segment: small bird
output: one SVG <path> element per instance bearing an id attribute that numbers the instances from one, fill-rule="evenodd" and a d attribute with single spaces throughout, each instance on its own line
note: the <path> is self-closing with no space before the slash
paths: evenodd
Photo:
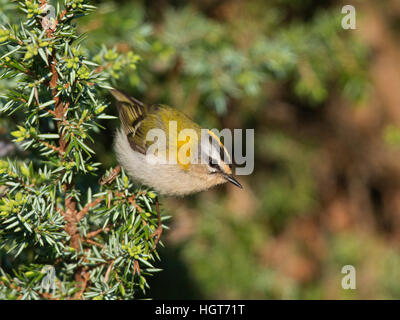
<path id="1" fill-rule="evenodd" d="M 174 195 L 179 196 L 198 192 L 229 181 L 238 187 L 243 188 L 233 175 L 231 160 L 228 152 L 217 136 L 211 130 L 206 130 L 206 139 L 209 143 L 206 148 L 202 136 L 202 128 L 180 111 L 163 104 L 147 105 L 113 88 L 110 92 L 117 101 L 117 105 L 122 126 L 117 132 L 114 143 L 114 149 L 119 163 L 134 180 L 151 187 L 162 195 Z M 161 129 L 165 136 L 165 147 L 161 145 L 154 156 L 164 159 L 168 158 L 173 151 L 179 154 L 179 150 L 186 144 L 184 152 L 189 161 L 183 161 L 178 157 L 176 162 L 158 163 L 149 162 L 146 155 L 153 143 L 146 138 L 151 129 Z M 179 133 L 186 129 L 191 129 L 196 135 L 187 137 L 185 141 L 179 141 Z M 171 128 L 173 123 L 176 127 L 176 134 Z"/>

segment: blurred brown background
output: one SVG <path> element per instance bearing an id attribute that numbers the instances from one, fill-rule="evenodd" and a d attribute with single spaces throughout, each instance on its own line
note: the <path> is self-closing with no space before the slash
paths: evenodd
<path id="1" fill-rule="evenodd" d="M 86 18 L 80 29 L 89 34 L 87 41 L 94 52 L 104 43 L 121 51 L 133 48 L 142 58 L 137 71 L 121 78 L 114 84 L 147 103 L 166 103 L 181 109 L 206 128 L 255 128 L 255 169 L 252 175 L 238 177 L 245 190 L 228 185 L 183 199 L 162 198 L 163 209 L 172 216 L 168 230 L 163 236 L 165 248 L 160 251 L 162 272 L 152 277 L 149 296 L 156 298 L 269 299 L 344 299 L 400 298 L 400 0 L 372 1 L 263 0 L 188 1 L 168 0 L 146 1 L 109 1 L 98 2 L 99 12 Z M 107 131 L 100 134 L 95 149 L 105 168 L 116 164 L 110 148 L 113 132 L 119 121 L 106 121 Z M 343 5 L 352 4 L 356 10 L 356 30 L 344 30 L 341 25 Z M 341 284 L 345 264 L 356 268 L 356 290 L 344 290 Z"/>
<path id="2" fill-rule="evenodd" d="M 151 49 L 143 48 L 125 33 L 112 40 L 120 48 L 136 46 L 143 60 L 138 81 L 123 79 L 125 88 L 146 102 L 165 102 L 180 108 L 206 127 L 255 128 L 255 170 L 252 175 L 239 177 L 244 186 L 244 191 L 229 185 L 183 199 L 165 198 L 163 207 L 172 215 L 169 232 L 164 235 L 165 250 L 161 251 L 163 272 L 155 276 L 151 284 L 150 295 L 159 298 L 316 298 L 400 298 L 400 292 L 400 152 L 400 52 L 399 48 L 400 14 L 400 1 L 296 1 L 154 1 L 114 4 L 104 18 L 126 7 L 143 11 L 143 21 L 153 29 L 147 41 Z M 343 30 L 341 8 L 348 3 L 356 8 L 356 30 Z M 341 286 L 343 265 L 353 265 L 356 270 L 356 290 L 344 290 Z M 88 22 L 92 32 L 100 32 L 107 24 L 101 25 L 101 16 Z"/>

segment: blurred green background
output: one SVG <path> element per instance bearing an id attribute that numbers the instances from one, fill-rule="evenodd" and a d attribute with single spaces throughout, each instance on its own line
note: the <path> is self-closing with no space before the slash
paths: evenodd
<path id="1" fill-rule="evenodd" d="M 147 296 L 155 298 L 260 299 L 343 299 L 400 298 L 400 41 L 400 4 L 398 0 L 373 1 L 263 0 L 198 0 L 190 1 L 170 0 L 132 1 L 97 1 L 98 11 L 77 21 L 81 32 L 87 32 L 85 46 L 93 53 L 111 51 L 98 57 L 110 61 L 109 72 L 118 78 L 114 84 L 146 103 L 166 103 L 182 110 L 205 128 L 255 128 L 255 169 L 252 175 L 238 177 L 245 190 L 226 185 L 186 198 L 162 198 L 162 208 L 173 217 L 169 222 L 170 229 L 163 234 L 164 248 L 160 250 L 162 271 L 150 279 L 151 289 Z M 107 130 L 98 135 L 95 147 L 99 161 L 106 167 L 117 165 L 112 150 L 113 133 L 119 121 L 103 122 Z M 120 52 L 132 50 L 142 58 L 136 69 L 120 76 L 121 64 L 112 60 L 112 48 Z M 357 273 L 357 290 L 344 290 L 341 286 L 343 265 L 353 265 Z M 344 30 L 341 25 L 343 5 L 356 6 L 356 30 Z M 8 125 L 3 118 L 0 130 L 2 147 L 9 154 L 14 151 L 7 138 Z"/>

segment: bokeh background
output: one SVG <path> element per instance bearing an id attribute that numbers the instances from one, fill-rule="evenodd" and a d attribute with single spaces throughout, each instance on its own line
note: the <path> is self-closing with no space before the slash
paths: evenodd
<path id="1" fill-rule="evenodd" d="M 228 185 L 185 198 L 162 198 L 162 208 L 171 218 L 162 239 L 165 247 L 160 250 L 162 272 L 152 276 L 148 297 L 175 299 L 345 299 L 400 298 L 400 2 L 396 0 L 343 1 L 295 0 L 183 0 L 113 1 L 95 1 L 99 8 L 95 13 L 77 21 L 80 31 L 88 33 L 84 45 L 93 53 L 115 48 L 119 53 L 133 50 L 142 58 L 136 69 L 120 76 L 119 63 L 113 63 L 110 72 L 119 79 L 113 83 L 146 103 L 166 103 L 182 110 L 206 128 L 255 128 L 255 169 L 252 175 L 238 177 L 245 190 Z M 119 122 L 107 120 L 103 124 L 107 129 L 98 135 L 94 147 L 104 170 L 117 164 L 112 149 L 112 134 Z M 9 129 L 16 125 L 3 118 L 0 124 L 0 157 L 19 152 L 10 142 Z M 343 265 L 354 265 L 357 277 L 355 290 L 344 290 L 341 285 Z M 341 25 L 343 6 L 348 4 L 356 8 L 356 30 L 344 30 Z M 3 9 L 10 1 L 0 0 Z M 111 51 L 102 58 L 113 59 Z"/>

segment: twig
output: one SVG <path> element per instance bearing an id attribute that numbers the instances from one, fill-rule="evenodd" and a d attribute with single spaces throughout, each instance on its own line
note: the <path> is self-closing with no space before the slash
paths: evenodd
<path id="1" fill-rule="evenodd" d="M 101 228 L 95 231 L 93 231 L 87 234 L 86 237 L 87 239 L 92 238 L 96 236 L 100 233 L 104 231 L 107 232 L 111 229 L 107 227 L 103 229 Z"/>
<path id="2" fill-rule="evenodd" d="M 110 273 L 114 264 L 115 260 L 113 260 L 110 264 L 106 272 L 104 280 L 104 283 L 107 283 L 109 276 Z"/>
<path id="3" fill-rule="evenodd" d="M 136 272 L 140 275 L 141 272 L 139 264 L 137 260 L 135 260 L 133 264 L 133 275 L 137 274 L 136 273 Z"/>
<path id="4" fill-rule="evenodd" d="M 39 107 L 40 105 L 40 103 L 38 93 L 37 87 L 35 85 L 34 89 L 34 93 L 36 102 Z"/>
<path id="5" fill-rule="evenodd" d="M 104 245 L 101 244 L 90 239 L 84 239 L 84 241 L 93 245 L 97 246 L 101 248 L 104 248 Z"/>
<path id="6" fill-rule="evenodd" d="M 102 177 L 99 182 L 100 185 L 110 184 L 114 181 L 121 171 L 121 166 L 119 165 L 113 169 L 107 177 Z"/>
<path id="7" fill-rule="evenodd" d="M 57 122 L 57 126 L 60 138 L 59 139 L 59 147 L 57 148 L 60 158 L 64 157 L 67 145 L 62 128 L 61 126 L 69 106 L 69 101 L 64 105 L 63 101 L 60 98 L 57 88 L 57 82 L 59 78 L 56 66 L 57 64 L 57 59 L 54 51 L 51 57 L 49 66 L 50 66 L 51 77 L 49 83 L 53 100 L 55 101 L 54 116 L 59 119 Z M 79 249 L 79 244 L 80 236 L 77 228 L 76 209 L 76 201 L 70 196 L 65 197 L 65 212 L 64 217 L 67 223 L 65 229 L 71 237 L 71 246 L 75 249 Z M 58 23 L 57 19 L 53 27 L 46 30 L 48 38 L 53 38 L 53 33 Z M 66 193 L 71 189 L 73 184 L 64 184 L 64 190 Z M 47 0 L 41 0 L 40 5 L 41 7 L 47 5 Z"/>
<path id="8" fill-rule="evenodd" d="M 57 152 L 62 154 L 64 153 L 60 148 L 53 145 L 47 142 L 42 140 L 38 140 L 38 142 L 42 144 L 48 148 L 53 150 Z"/>
<path id="9" fill-rule="evenodd" d="M 89 211 L 89 210 L 93 208 L 97 205 L 102 201 L 103 201 L 104 197 L 105 196 L 102 196 L 94 200 L 83 208 L 82 210 L 78 212 L 77 217 L 76 216 L 77 221 L 80 221 Z"/>
<path id="10" fill-rule="evenodd" d="M 159 241 L 163 231 L 161 217 L 159 206 L 158 197 L 156 199 L 155 205 L 156 203 L 156 209 L 158 217 L 158 226 L 156 230 L 149 236 L 151 237 L 156 237 L 154 244 L 150 252 L 154 251 Z"/>
<path id="11" fill-rule="evenodd" d="M 113 65 L 110 63 L 107 64 L 102 66 L 100 66 L 95 69 L 94 68 L 94 73 L 99 73 L 111 67 Z"/>
<path id="12" fill-rule="evenodd" d="M 83 294 L 86 289 L 88 281 L 89 281 L 90 276 L 89 272 L 85 271 L 87 272 L 83 272 L 83 277 L 80 273 L 76 275 L 76 279 L 80 285 L 83 281 L 83 284 L 81 290 L 75 295 L 74 299 L 82 300 L 81 299 Z"/>
<path id="13" fill-rule="evenodd" d="M 45 292 L 43 293 L 38 293 L 44 298 L 50 300 L 59 300 L 59 298 L 56 298 L 52 296 L 52 294 Z"/>

